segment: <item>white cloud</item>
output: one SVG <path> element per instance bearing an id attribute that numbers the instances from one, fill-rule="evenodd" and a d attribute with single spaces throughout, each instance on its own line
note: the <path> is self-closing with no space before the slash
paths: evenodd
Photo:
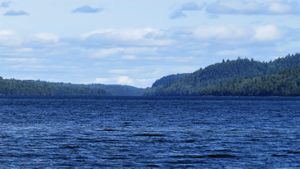
<path id="1" fill-rule="evenodd" d="M 237 28 L 222 26 L 207 26 L 205 27 L 201 27 L 197 29 L 193 32 L 194 36 L 201 39 L 239 39 L 244 38 L 248 35 L 246 30 L 242 28 Z"/>
<path id="2" fill-rule="evenodd" d="M 133 85 L 134 81 L 133 79 L 128 76 L 121 76 L 117 77 L 117 84 L 129 85 Z"/>
<path id="3" fill-rule="evenodd" d="M 112 83 L 111 78 L 101 78 L 99 77 L 95 79 L 95 83 L 104 84 L 112 84 L 113 82 Z"/>
<path id="4" fill-rule="evenodd" d="M 281 34 L 279 29 L 276 26 L 272 25 L 263 25 L 265 26 L 260 26 L 256 27 L 255 31 L 254 40 L 261 41 L 270 41 L 275 40 L 279 38 Z"/>
<path id="5" fill-rule="evenodd" d="M 22 53 L 27 53 L 32 52 L 35 50 L 33 48 L 21 47 L 22 48 L 17 48 L 16 51 Z"/>
<path id="6" fill-rule="evenodd" d="M 0 37 L 10 36 L 15 34 L 15 32 L 11 30 L 0 30 Z"/>
<path id="7" fill-rule="evenodd" d="M 14 36 L 15 36 L 15 32 L 14 32 L 10 30 L 0 30 L 0 44 L 5 44 L 6 42 L 11 41 Z"/>
<path id="8" fill-rule="evenodd" d="M 218 56 L 225 57 L 227 58 L 240 56 L 240 57 L 244 56 L 248 56 L 249 54 L 248 52 L 243 49 L 227 49 L 225 50 L 217 51 L 216 53 Z"/>
<path id="9" fill-rule="evenodd" d="M 108 70 L 108 73 L 118 75 L 125 75 L 134 74 L 136 75 L 143 74 L 143 75 L 150 72 L 147 71 L 149 70 L 144 67 L 135 67 L 131 68 L 125 67 L 127 68 L 115 68 Z"/>
<path id="10" fill-rule="evenodd" d="M 47 32 L 41 33 L 34 33 L 20 34 L 20 33 L 13 30 L 0 30 L 0 45 L 9 46 L 19 46 L 19 49 L 26 48 L 28 49 L 32 47 L 28 46 L 25 45 L 30 45 L 31 42 L 39 42 L 36 44 L 43 45 L 47 45 L 45 44 L 40 44 L 43 43 L 55 43 L 59 42 L 60 38 L 56 35 L 51 33 L 45 33 Z"/>
<path id="11" fill-rule="evenodd" d="M 91 57 L 93 58 L 97 58 L 100 59 L 109 57 L 119 53 L 124 49 L 120 48 L 110 48 L 108 49 L 103 49 L 99 50 L 94 53 L 93 53 Z"/>
<path id="12" fill-rule="evenodd" d="M 135 29 L 101 29 L 94 31 L 89 32 L 81 35 L 82 39 L 91 41 L 93 40 L 99 43 L 120 44 L 130 44 L 140 46 L 146 45 L 151 46 L 164 46 L 169 45 L 173 43 L 173 41 L 165 37 L 165 31 L 159 30 L 161 29 L 147 28 L 137 28 Z"/>
<path id="13" fill-rule="evenodd" d="M 3 61 L 12 62 L 10 63 L 17 64 L 38 64 L 38 59 L 34 57 L 21 57 L 11 56 L 7 58 L 2 58 Z"/>
<path id="14" fill-rule="evenodd" d="M 300 14 L 299 9 L 300 11 L 300 6 L 299 1 L 295 0 L 263 0 L 265 1 L 257 0 L 217 0 L 207 5 L 205 10 L 207 13 L 216 14 L 225 14 L 232 15 L 230 14 L 252 15 L 295 15 Z"/>
<path id="15" fill-rule="evenodd" d="M 117 74 L 127 74 L 133 71 L 129 69 L 112 69 L 108 71 L 110 72 L 108 73 Z"/>
<path id="16" fill-rule="evenodd" d="M 105 78 L 96 78 L 95 83 L 106 84 L 112 84 L 127 85 L 133 85 L 134 83 L 134 79 L 133 79 L 128 76 L 124 76 L 126 75 L 122 76 L 113 77 Z"/>
<path id="17" fill-rule="evenodd" d="M 33 36 L 34 40 L 36 40 L 40 42 L 49 43 L 57 43 L 59 41 L 59 37 L 57 35 L 50 33 L 42 32 L 44 33 L 37 33 Z"/>
<path id="18" fill-rule="evenodd" d="M 186 17 L 186 13 L 189 12 L 196 11 L 200 11 L 202 9 L 203 5 L 200 6 L 200 5 L 194 2 L 187 2 L 189 3 L 185 3 L 181 5 L 181 6 L 171 13 L 170 18 L 173 19 L 183 18 Z"/>
<path id="19" fill-rule="evenodd" d="M 148 38 L 160 36 L 162 35 L 162 32 L 160 30 L 152 28 L 142 28 L 140 29 L 127 29 L 123 30 L 109 29 L 102 29 L 86 33 L 82 35 L 83 38 L 87 38 L 95 36 L 102 36 L 114 39 L 119 39 L 127 41 L 131 41 L 140 40 L 146 38 Z"/>
<path id="20" fill-rule="evenodd" d="M 268 24 L 266 25 L 254 25 L 251 27 L 237 27 L 239 26 L 234 27 L 225 25 L 203 26 L 193 30 L 189 30 L 184 33 L 186 35 L 184 40 L 196 40 L 202 44 L 224 43 L 228 44 L 232 44 L 232 43 L 241 45 L 244 44 L 255 43 L 259 41 L 268 41 L 270 42 L 282 38 L 283 32 L 287 30 L 279 26 Z M 206 45 L 202 47 L 207 49 L 211 45 Z M 176 35 L 179 37 L 181 35 Z"/>
<path id="21" fill-rule="evenodd" d="M 116 56 L 120 57 L 126 60 L 132 60 L 136 59 L 135 55 L 139 54 L 148 53 L 152 53 L 156 51 L 156 48 L 140 47 L 141 48 L 133 47 L 126 47 L 128 48 L 122 47 L 118 47 L 120 48 L 109 48 L 96 50 L 91 56 L 91 58 L 94 58 L 101 59 L 109 57 Z"/>
<path id="22" fill-rule="evenodd" d="M 231 14 L 236 13 L 240 14 L 253 13 L 257 12 L 258 9 L 259 11 L 259 5 L 254 1 L 236 0 L 229 0 L 225 1 L 223 0 L 219 0 L 217 1 L 212 3 L 207 6 L 206 11 L 206 12 L 210 13 L 223 14 Z"/>
<path id="23" fill-rule="evenodd" d="M 0 55 L 0 63 L 6 65 L 6 67 L 7 67 L 11 69 L 16 69 L 20 71 L 22 71 L 27 70 L 25 71 L 32 70 L 36 70 L 40 69 L 45 68 L 45 64 L 44 66 L 37 57 L 31 56 L 26 56 L 12 55 L 8 55 L 6 56 Z M 7 72 L 2 72 L 5 73 Z"/>
<path id="24" fill-rule="evenodd" d="M 292 7 L 290 5 L 282 3 L 274 2 L 275 3 L 271 3 L 269 7 L 269 10 L 274 13 L 282 14 L 287 13 L 292 10 Z"/>
<path id="25" fill-rule="evenodd" d="M 6 46 L 16 46 L 21 45 L 23 41 L 22 42 L 22 38 L 19 37 L 15 31 L 11 30 L 0 30 L 0 47 L 1 45 Z"/>

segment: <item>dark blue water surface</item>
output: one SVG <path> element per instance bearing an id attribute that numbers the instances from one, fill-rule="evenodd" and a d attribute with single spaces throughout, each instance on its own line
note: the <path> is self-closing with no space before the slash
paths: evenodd
<path id="1" fill-rule="evenodd" d="M 300 98 L 284 98 L 276 97 L 262 98 L 224 97 L 220 98 L 208 97 L 192 98 L 117 98 L 83 99 L 11 99 L 0 98 L 0 168 L 128 168 L 224 168 L 300 168 Z"/>

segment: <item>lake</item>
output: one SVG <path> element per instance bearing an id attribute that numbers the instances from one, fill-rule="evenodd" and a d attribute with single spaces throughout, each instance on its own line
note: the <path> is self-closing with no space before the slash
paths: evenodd
<path id="1" fill-rule="evenodd" d="M 42 98 L 38 99 L 32 98 L 0 98 L 0 168 L 135 168 L 234 168 L 300 168 L 300 98 L 266 97 L 186 97 L 176 98 L 110 97 L 105 98 Z"/>

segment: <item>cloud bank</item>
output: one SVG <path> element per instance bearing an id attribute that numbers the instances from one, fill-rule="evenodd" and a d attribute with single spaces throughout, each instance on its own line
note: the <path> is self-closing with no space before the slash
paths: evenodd
<path id="1" fill-rule="evenodd" d="M 200 11 L 202 8 L 203 7 L 194 2 L 190 2 L 182 4 L 179 8 L 174 11 L 173 12 L 170 16 L 171 19 L 174 19 L 183 18 L 187 16 L 187 13 L 195 11 Z"/>
<path id="2" fill-rule="evenodd" d="M 224 58 L 233 58 L 246 56 L 259 58 L 262 54 L 265 56 L 284 55 L 297 49 L 294 44 L 298 42 L 298 38 L 290 39 L 295 34 L 300 34 L 300 29 L 284 27 L 268 24 L 263 24 L 250 27 L 239 27 L 227 25 L 209 25 L 196 28 L 176 29 L 177 28 L 163 29 L 147 28 L 125 29 L 113 29 L 97 30 L 84 33 L 78 37 L 66 38 L 52 33 L 42 32 L 38 32 L 23 36 L 12 30 L 0 30 L 0 45 L 2 64 L 10 65 L 11 71 L 16 71 L 51 72 L 49 78 L 72 72 L 73 76 L 79 77 L 86 82 L 113 83 L 136 85 L 142 87 L 148 86 L 157 78 L 164 75 L 176 72 L 187 72 L 195 70 L 205 65 L 219 61 Z M 87 73 L 99 78 L 87 79 Z M 263 58 L 267 60 L 270 58 Z"/>
<path id="3" fill-rule="evenodd" d="M 296 0 L 263 0 L 265 1 L 257 0 L 215 0 L 213 1 L 208 1 L 200 6 L 195 2 L 184 3 L 171 13 L 170 18 L 173 19 L 184 18 L 188 12 L 195 11 L 203 11 L 208 14 L 219 15 L 300 15 L 300 1 Z"/>

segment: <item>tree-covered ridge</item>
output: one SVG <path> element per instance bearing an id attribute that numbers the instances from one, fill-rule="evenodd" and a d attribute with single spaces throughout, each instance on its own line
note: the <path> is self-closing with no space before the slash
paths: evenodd
<path id="1" fill-rule="evenodd" d="M 225 95 L 237 96 L 241 96 L 239 95 L 246 96 L 300 96 L 300 65 L 289 69 L 287 69 L 281 72 L 267 75 L 250 78 L 239 79 L 231 81 L 227 81 L 223 82 L 204 88 L 199 92 L 203 95 L 220 95 L 227 96 Z"/>
<path id="2" fill-rule="evenodd" d="M 147 89 L 146 95 L 158 95 L 165 96 L 174 95 L 178 96 L 185 95 L 300 95 L 300 94 L 297 90 L 289 91 L 282 91 L 284 88 L 279 87 L 280 79 L 277 82 L 275 79 L 283 76 L 289 77 L 287 73 L 278 75 L 278 73 L 282 73 L 288 71 L 288 70 L 294 72 L 294 69 L 297 69 L 300 64 L 300 54 L 294 54 L 296 55 L 291 55 L 268 62 L 262 62 L 246 59 L 239 59 L 232 61 L 227 60 L 207 67 L 199 70 L 193 73 L 181 75 L 172 75 L 167 77 L 172 77 L 172 81 L 168 81 L 165 84 L 165 78 L 156 81 L 152 88 Z M 268 91 L 263 91 L 263 86 L 264 86 L 275 91 Z M 278 85 L 277 88 L 271 85 L 270 78 L 277 83 L 272 82 L 273 85 Z M 254 91 L 248 91 L 249 85 L 254 86 L 250 89 Z M 290 85 L 291 78 L 290 80 L 284 83 Z M 255 79 L 250 84 L 249 79 Z M 300 85 L 297 83 L 293 83 L 293 85 Z M 247 81 L 248 88 L 245 86 Z M 288 90 L 286 86 L 285 90 Z"/>
<path id="3" fill-rule="evenodd" d="M 164 77 L 160 79 L 155 82 L 154 83 L 152 86 L 153 87 L 166 87 L 177 81 L 182 79 L 186 77 L 189 74 L 177 74 L 175 75 L 171 75 Z"/>
<path id="4" fill-rule="evenodd" d="M 92 84 L 87 86 L 91 87 L 89 88 L 96 89 L 101 89 L 109 93 L 113 96 L 142 96 L 144 93 L 144 89 L 126 85 L 110 85 L 96 84 Z"/>
<path id="5" fill-rule="evenodd" d="M 4 79 L 0 77 L 0 96 L 80 96 L 78 97 L 86 96 L 96 96 L 94 97 L 101 96 L 136 96 L 143 95 L 143 89 L 141 89 L 129 86 L 117 85 L 105 85 L 99 84 L 85 85 L 81 84 L 59 83 L 54 83 L 42 81 L 24 80 Z"/>
<path id="6" fill-rule="evenodd" d="M 93 89 L 85 85 L 81 85 L 62 83 L 53 83 L 41 81 L 24 80 L 6 79 L 0 78 L 0 95 L 3 96 L 106 96 L 110 95 L 109 93 L 101 89 Z"/>

